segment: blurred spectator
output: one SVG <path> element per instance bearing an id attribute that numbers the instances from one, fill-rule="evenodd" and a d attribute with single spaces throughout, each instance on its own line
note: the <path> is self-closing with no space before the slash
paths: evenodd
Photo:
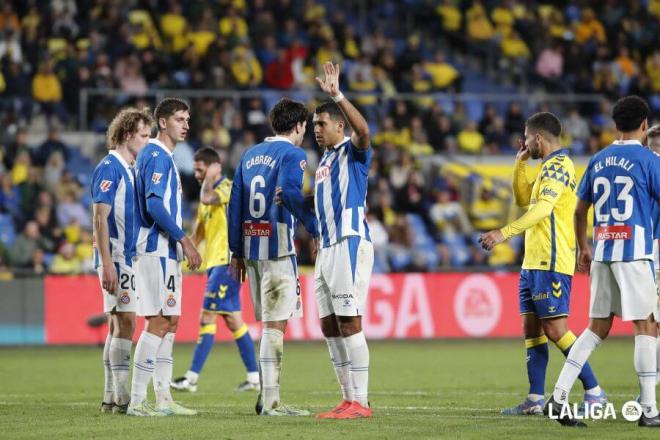
<path id="1" fill-rule="evenodd" d="M 68 120 L 68 116 L 62 100 L 62 87 L 60 81 L 53 71 L 53 66 L 51 61 L 45 61 L 39 66 L 39 71 L 34 77 L 32 83 L 32 95 L 35 100 L 42 108 L 47 118 L 49 124 L 52 124 L 51 119 L 54 113 L 62 123 L 66 124 Z"/>
<path id="2" fill-rule="evenodd" d="M 91 229 L 91 220 L 88 212 L 77 199 L 77 192 L 70 190 L 64 193 L 62 199 L 58 201 L 56 210 L 58 223 L 61 227 L 66 227 L 75 222 L 82 227 L 86 229 Z"/>
<path id="3" fill-rule="evenodd" d="M 54 152 L 58 152 L 61 153 L 63 159 L 66 163 L 70 155 L 69 149 L 65 143 L 60 139 L 60 131 L 54 126 L 49 128 L 47 139 L 33 152 L 33 161 L 36 166 L 44 166 Z"/>
<path id="4" fill-rule="evenodd" d="M 458 147 L 462 152 L 469 153 L 480 153 L 484 145 L 485 140 L 482 134 L 477 129 L 477 124 L 473 121 L 468 121 L 468 122 L 464 129 L 459 132 L 457 136 Z"/>
<path id="5" fill-rule="evenodd" d="M 31 261 L 33 253 L 37 249 L 53 248 L 53 243 L 46 238 L 41 236 L 37 222 L 33 221 L 28 221 L 23 230 L 16 238 L 11 250 L 11 259 L 13 264 L 20 267 L 26 267 Z"/>
<path id="6" fill-rule="evenodd" d="M 80 274 L 82 271 L 82 264 L 75 254 L 75 248 L 73 244 L 65 241 L 61 244 L 57 253 L 54 257 L 49 269 L 52 274 L 64 274 L 71 275 Z"/>
<path id="7" fill-rule="evenodd" d="M 266 67 L 264 78 L 264 81 L 266 85 L 272 88 L 283 90 L 287 90 L 293 86 L 294 80 L 292 65 L 291 61 L 285 49 L 279 49 L 277 52 L 277 58 L 269 63 Z"/>
<path id="8" fill-rule="evenodd" d="M 479 196 L 471 205 L 469 214 L 475 229 L 478 231 L 487 231 L 500 228 L 504 225 L 504 217 L 505 211 L 503 201 L 496 197 L 491 187 L 484 184 Z"/>

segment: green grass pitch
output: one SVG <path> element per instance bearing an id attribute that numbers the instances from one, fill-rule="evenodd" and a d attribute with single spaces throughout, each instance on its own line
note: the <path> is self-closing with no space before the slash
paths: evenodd
<path id="1" fill-rule="evenodd" d="M 102 394 L 102 374 L 101 349 L 97 347 L 0 348 L 0 439 L 27 438 L 45 440 L 64 438 L 153 439 L 324 438 L 369 438 L 392 439 L 425 438 L 549 438 L 658 438 L 658 430 L 639 428 L 620 416 L 621 404 L 637 395 L 638 389 L 632 361 L 634 341 L 630 338 L 607 340 L 591 358 L 594 371 L 616 408 L 618 420 L 590 422 L 587 430 L 564 428 L 555 422 L 539 417 L 501 417 L 498 411 L 503 407 L 519 403 L 527 391 L 524 345 L 522 341 L 425 341 L 371 342 L 370 397 L 375 416 L 369 420 L 336 421 L 307 418 L 264 418 L 254 415 L 255 393 L 239 394 L 232 390 L 245 377 L 237 352 L 232 344 L 219 344 L 214 347 L 200 380 L 197 394 L 175 393 L 175 399 L 200 411 L 199 416 L 140 419 L 99 413 Z M 329 362 L 327 349 L 324 343 L 286 343 L 281 393 L 284 402 L 319 412 L 339 402 L 338 386 Z M 563 355 L 552 347 L 546 385 L 546 395 L 550 392 L 563 362 Z M 189 364 L 193 345 L 177 345 L 175 352 L 175 376 L 184 373 Z M 571 396 L 573 401 L 581 397 L 582 389 L 578 382 Z"/>

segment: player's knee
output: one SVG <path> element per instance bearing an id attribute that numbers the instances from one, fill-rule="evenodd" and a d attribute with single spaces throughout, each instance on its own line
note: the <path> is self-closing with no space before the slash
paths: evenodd
<path id="1" fill-rule="evenodd" d="M 340 337 L 341 333 L 335 315 L 331 315 L 320 319 L 321 329 L 323 334 L 325 338 L 336 337 Z"/>
<path id="2" fill-rule="evenodd" d="M 361 331 L 361 327 L 357 321 L 351 320 L 339 320 L 339 330 L 342 337 L 348 337 L 358 333 Z"/>
<path id="3" fill-rule="evenodd" d="M 227 327 L 231 332 L 235 332 L 240 329 L 244 325 L 243 321 L 240 316 L 237 316 L 233 314 L 226 314 L 228 315 L 223 315 L 223 318 Z"/>
<path id="4" fill-rule="evenodd" d="M 206 325 L 215 323 L 216 321 L 216 315 L 212 313 L 207 311 L 203 311 L 201 315 L 201 323 Z"/>
<path id="5" fill-rule="evenodd" d="M 125 339 L 129 339 L 133 336 L 135 329 L 135 316 L 132 314 L 121 314 L 117 316 L 118 336 Z"/>

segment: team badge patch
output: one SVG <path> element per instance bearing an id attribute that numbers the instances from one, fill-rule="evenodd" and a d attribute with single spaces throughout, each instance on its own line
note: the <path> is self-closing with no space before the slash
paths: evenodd
<path id="1" fill-rule="evenodd" d="M 306 160 L 301 160 L 299 164 L 301 169 L 304 171 L 306 167 Z"/>
<path id="2" fill-rule="evenodd" d="M 162 173 L 153 173 L 152 176 L 152 181 L 154 184 L 158 184 L 160 182 L 162 175 Z"/>
<path id="3" fill-rule="evenodd" d="M 125 305 L 130 303 L 130 297 L 127 292 L 123 292 L 119 299 L 120 302 Z"/>
<path id="4" fill-rule="evenodd" d="M 176 306 L 176 300 L 173 295 L 170 295 L 167 300 L 167 302 L 166 302 L 169 307 L 173 307 Z"/>
<path id="5" fill-rule="evenodd" d="M 102 192 L 107 192 L 110 188 L 111 187 L 113 182 L 109 180 L 104 180 L 100 183 L 99 187 Z"/>

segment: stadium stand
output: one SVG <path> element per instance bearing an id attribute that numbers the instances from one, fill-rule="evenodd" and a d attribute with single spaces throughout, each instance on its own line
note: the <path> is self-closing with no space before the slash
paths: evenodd
<path id="1" fill-rule="evenodd" d="M 384 239 L 376 248 L 376 271 L 434 270 L 515 264 L 520 260 L 520 239 L 487 256 L 475 244 L 476 232 L 503 223 L 517 212 L 511 208 L 510 175 L 512 156 L 526 116 L 538 110 L 551 110 L 563 117 L 563 142 L 576 156 L 592 154 L 611 142 L 615 133 L 609 117 L 610 101 L 631 92 L 647 99 L 657 116 L 660 106 L 660 34 L 655 30 L 660 11 L 657 1 L 632 2 L 626 9 L 618 2 L 538 2 L 535 6 L 516 0 L 487 1 L 405 0 L 401 2 L 305 0 L 219 0 L 212 2 L 149 1 L 79 2 L 72 0 L 43 1 L 2 1 L 0 17 L 0 111 L 0 269 L 10 265 L 13 273 L 78 272 L 90 269 L 88 180 L 95 162 L 104 150 L 102 135 L 115 112 L 124 105 L 153 106 L 157 99 L 171 93 L 190 99 L 193 108 L 189 141 L 176 149 L 188 200 L 196 200 L 198 190 L 189 165 L 194 150 L 207 145 L 218 150 L 230 174 L 245 148 L 269 133 L 267 111 L 283 94 L 316 105 L 314 76 L 322 62 L 333 60 L 343 65 L 343 87 L 369 119 L 376 154 L 369 182 L 370 219 Z M 319 160 L 311 132 L 304 143 L 312 169 Z M 96 131 L 93 145 L 71 132 Z M 304 234 L 300 233 L 300 249 L 309 247 Z M 187 204 L 188 221 L 195 206 Z"/>

